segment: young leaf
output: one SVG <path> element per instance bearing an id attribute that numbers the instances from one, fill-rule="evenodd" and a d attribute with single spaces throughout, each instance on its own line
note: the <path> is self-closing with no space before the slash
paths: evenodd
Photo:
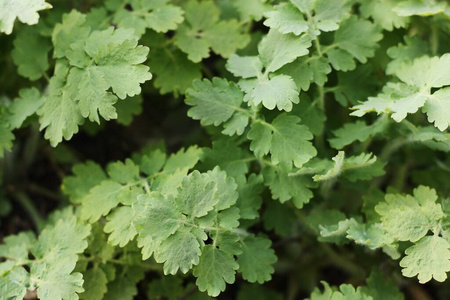
<path id="1" fill-rule="evenodd" d="M 272 242 L 268 239 L 263 237 L 250 235 L 245 238 L 242 242 L 242 253 L 238 255 L 237 263 L 239 264 L 239 272 L 241 272 L 244 279 L 250 282 L 257 282 L 261 284 L 271 279 L 271 275 L 274 271 L 272 266 L 277 260 L 273 250 L 269 248 Z"/>
<path id="2" fill-rule="evenodd" d="M 19 74 L 32 80 L 36 80 L 42 77 L 49 67 L 48 54 L 52 48 L 49 39 L 41 36 L 38 29 L 34 27 L 27 27 L 20 30 L 14 42 L 14 48 L 11 53 L 14 62 L 18 67 L 18 72 Z M 29 49 L 33 49 L 33 51 L 29 51 Z"/>
<path id="3" fill-rule="evenodd" d="M 429 281 L 433 278 L 437 281 L 444 282 L 447 278 L 447 272 L 450 272 L 450 243 L 443 238 L 436 236 L 426 236 L 417 243 L 405 251 L 406 255 L 400 262 L 400 266 L 403 267 L 402 274 L 407 277 L 413 277 L 417 275 L 420 283 L 425 283 Z"/>
<path id="4" fill-rule="evenodd" d="M 444 215 L 440 204 L 436 203 L 437 197 L 435 190 L 422 186 L 414 189 L 414 196 L 397 194 L 386 194 L 385 201 L 379 204 L 374 208 L 381 216 L 382 226 L 389 234 L 401 241 L 409 241 L 416 242 L 426 235 L 428 231 L 434 229 L 437 223 Z"/>
<path id="5" fill-rule="evenodd" d="M 189 59 L 194 62 L 200 62 L 201 60 L 210 56 L 210 48 L 216 53 L 224 57 L 227 57 L 238 49 L 244 48 L 249 41 L 248 36 L 243 34 L 239 31 L 239 26 L 236 20 L 219 21 L 220 12 L 216 5 L 211 1 L 198 2 L 197 0 L 190 0 L 185 7 L 185 22 L 180 25 L 175 36 L 175 43 L 181 50 L 187 54 Z"/>
<path id="6" fill-rule="evenodd" d="M 392 117 L 395 121 L 399 122 L 406 118 L 407 114 L 417 112 L 419 108 L 423 107 L 423 110 L 427 115 L 429 123 L 433 123 L 439 130 L 444 131 L 450 126 L 450 104 L 449 97 L 450 89 L 444 86 L 450 85 L 450 77 L 446 71 L 450 66 L 450 54 L 445 54 L 440 57 L 431 57 L 424 56 L 415 60 L 411 63 L 402 65 L 394 74 L 404 83 L 388 83 L 383 90 L 383 93 L 375 97 L 369 97 L 368 101 L 354 107 L 355 111 L 351 114 L 357 116 L 362 116 L 368 112 L 375 111 L 378 113 L 387 112 L 392 113 Z M 417 72 L 422 72 L 420 79 L 412 75 Z M 432 88 L 442 88 L 432 93 Z"/>
<path id="7" fill-rule="evenodd" d="M 235 261 L 233 257 L 222 250 L 218 249 L 211 245 L 204 246 L 204 249 L 199 264 L 194 269 L 193 273 L 197 278 L 196 283 L 200 291 L 207 291 L 208 295 L 215 297 L 225 290 L 226 283 L 234 283 L 235 279 L 235 273 L 239 266 Z"/>
<path id="8" fill-rule="evenodd" d="M 138 36 L 142 36 L 147 28 L 150 28 L 157 32 L 166 32 L 170 30 L 175 30 L 180 23 L 184 21 L 182 9 L 174 5 L 168 4 L 169 0 L 162 0 L 150 2 L 139 0 L 132 0 L 128 1 L 125 1 L 121 3 L 120 7 L 110 7 L 114 13 L 114 21 L 119 27 L 132 28 Z M 129 8 L 125 8 L 128 4 Z"/>
<path id="9" fill-rule="evenodd" d="M 8 35 L 12 33 L 13 28 L 16 17 L 23 23 L 30 25 L 38 24 L 39 18 L 39 14 L 36 12 L 43 10 L 52 8 L 52 5 L 48 3 L 43 0 L 5 0 L 0 3 L 0 32 L 4 32 Z"/>
<path id="10" fill-rule="evenodd" d="M 300 120 L 298 117 L 281 114 L 271 124 L 264 122 L 257 122 L 253 123 L 251 129 L 248 134 L 248 138 L 252 141 L 250 148 L 257 156 L 262 156 L 270 152 L 272 163 L 276 165 L 280 163 L 285 164 L 289 167 L 293 165 L 299 168 L 317 154 L 316 150 L 309 141 L 313 137 L 307 127 L 298 124 Z M 297 150 L 302 148 L 302 153 Z"/>

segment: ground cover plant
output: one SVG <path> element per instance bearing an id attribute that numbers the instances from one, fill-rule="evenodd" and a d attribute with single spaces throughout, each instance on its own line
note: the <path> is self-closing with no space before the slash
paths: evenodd
<path id="1" fill-rule="evenodd" d="M 423 0 L 214 0 L 0 0 L 0 299 L 66 299 L 269 299 L 354 300 L 450 299 L 450 286 L 447 278 L 450 267 L 450 6 L 447 1 Z"/>

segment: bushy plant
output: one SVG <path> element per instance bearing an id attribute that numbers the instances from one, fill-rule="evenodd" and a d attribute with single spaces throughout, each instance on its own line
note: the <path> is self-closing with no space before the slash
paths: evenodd
<path id="1" fill-rule="evenodd" d="M 227 299 L 404 299 L 420 293 L 434 299 L 450 299 L 450 287 L 444 283 L 450 270 L 450 6 L 447 1 L 421 0 L 84 0 L 0 0 L 0 123 L 1 189 L 0 299 L 16 299 L 206 299 L 212 297 Z"/>

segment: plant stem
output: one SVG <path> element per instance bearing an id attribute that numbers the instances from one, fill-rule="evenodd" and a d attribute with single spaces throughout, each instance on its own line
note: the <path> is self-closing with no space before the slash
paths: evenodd
<path id="1" fill-rule="evenodd" d="M 57 193 L 42 187 L 33 183 L 26 185 L 26 189 L 33 193 L 44 196 L 45 197 L 56 201 L 60 201 L 63 197 Z"/>
<path id="2" fill-rule="evenodd" d="M 409 139 L 401 138 L 397 138 L 392 142 L 387 144 L 383 149 L 381 153 L 378 157 L 381 158 L 379 159 L 386 162 L 388 161 L 390 156 L 402 146 L 411 142 Z"/>
<path id="3" fill-rule="evenodd" d="M 350 259 L 338 253 L 334 250 L 327 244 L 324 242 L 320 242 L 319 244 L 322 249 L 330 259 L 331 263 L 340 268 L 356 276 L 361 277 L 365 277 L 365 270 L 361 267 L 357 265 Z M 300 222 L 311 235 L 317 236 L 317 232 L 309 226 L 305 218 L 305 217 L 301 211 L 296 210 L 297 216 Z"/>
<path id="4" fill-rule="evenodd" d="M 115 259 L 108 260 L 108 262 L 110 262 L 114 264 L 129 266 L 136 266 L 152 271 L 156 271 L 160 272 L 161 270 L 161 266 L 159 265 L 153 265 L 142 263 L 138 263 L 130 264 L 126 262 L 119 260 Z"/>
<path id="5" fill-rule="evenodd" d="M 351 260 L 346 257 L 339 254 L 332 249 L 328 244 L 322 242 L 321 241 L 320 246 L 324 251 L 330 259 L 330 262 L 336 266 L 358 277 L 365 277 L 366 272 L 365 271 L 362 267 L 356 264 Z"/>
<path id="6" fill-rule="evenodd" d="M 44 224 L 44 220 L 43 219 L 35 207 L 32 202 L 26 194 L 20 191 L 16 191 L 11 194 L 12 196 L 26 211 L 29 216 L 34 224 L 37 230 L 38 231 L 42 230 Z"/>
<path id="7" fill-rule="evenodd" d="M 439 46 L 439 32 L 438 27 L 434 24 L 432 25 L 431 26 L 431 35 L 430 37 L 431 51 L 433 55 L 437 55 L 438 54 Z"/>

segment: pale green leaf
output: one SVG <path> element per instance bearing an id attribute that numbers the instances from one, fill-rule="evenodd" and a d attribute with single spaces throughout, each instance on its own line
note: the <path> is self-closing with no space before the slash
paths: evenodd
<path id="1" fill-rule="evenodd" d="M 268 34 L 263 39 L 258 46 L 259 55 L 263 66 L 265 68 L 265 72 L 272 72 L 276 71 L 285 65 L 293 61 L 297 58 L 308 54 L 309 52 L 308 48 L 311 46 L 311 39 L 307 34 L 297 38 L 295 35 L 287 34 L 282 34 L 275 30 L 270 30 Z"/>
<path id="2" fill-rule="evenodd" d="M 7 118 L 10 127 L 14 129 L 20 128 L 26 119 L 36 113 L 36 112 L 41 106 L 43 102 L 40 94 L 39 90 L 33 87 L 34 88 L 21 89 L 19 92 L 19 98 L 16 98 L 11 104 L 8 109 L 10 113 Z"/>
<path id="3" fill-rule="evenodd" d="M 26 24 L 31 25 L 37 24 L 39 20 L 39 16 L 38 11 L 52 8 L 52 5 L 48 3 L 43 0 L 5 0 L 0 2 L 0 32 L 3 32 L 9 35 L 12 33 L 13 28 L 16 17 L 21 22 Z"/>
<path id="4" fill-rule="evenodd" d="M 297 90 L 297 87 L 294 81 L 290 76 L 284 75 L 278 75 L 266 81 L 260 81 L 253 90 L 248 93 L 244 98 L 245 101 L 255 106 L 259 105 L 261 103 L 266 109 L 272 110 L 276 107 L 278 110 L 291 111 L 294 103 L 295 104 L 299 103 L 299 94 Z"/>
<path id="5" fill-rule="evenodd" d="M 427 16 L 433 15 L 444 12 L 447 3 L 443 2 L 427 1 L 411 0 L 401 1 L 393 10 L 400 16 L 414 16 L 412 15 Z"/>
<path id="6" fill-rule="evenodd" d="M 197 80 L 193 82 L 193 87 L 186 91 L 186 98 L 185 102 L 192 107 L 188 112 L 188 116 L 192 117 L 193 119 L 200 120 L 202 125 L 212 125 L 217 126 L 229 120 L 236 111 L 245 111 L 240 107 L 243 99 L 243 94 L 235 83 L 216 77 L 211 81 L 204 79 L 203 81 Z"/>
<path id="7" fill-rule="evenodd" d="M 405 251 L 406 255 L 400 262 L 400 266 L 403 267 L 402 274 L 407 277 L 413 277 L 417 275 L 420 283 L 425 283 L 429 281 L 433 278 L 437 281 L 444 282 L 447 278 L 447 272 L 450 272 L 450 243 L 441 237 L 435 236 L 426 236 L 417 243 L 409 248 Z"/>
<path id="8" fill-rule="evenodd" d="M 266 19 L 263 24 L 271 28 L 276 28 L 280 33 L 285 34 L 292 33 L 296 35 L 299 35 L 307 31 L 309 27 L 307 21 L 303 18 L 303 14 L 293 5 L 290 3 L 283 3 L 275 7 L 275 10 L 267 12 L 265 15 L 267 19 Z"/>
<path id="9" fill-rule="evenodd" d="M 405 28 L 408 24 L 410 20 L 406 17 L 399 16 L 394 10 L 399 1 L 391 0 L 362 0 L 361 10 L 362 14 L 365 18 L 372 17 L 376 24 L 380 25 L 385 30 L 391 31 L 395 28 Z"/>
<path id="10" fill-rule="evenodd" d="M 108 243 L 113 246 L 123 247 L 127 244 L 132 240 L 133 240 L 137 233 L 135 228 L 132 223 L 135 217 L 133 213 L 133 209 L 128 206 L 123 206 L 116 209 L 110 214 L 107 217 L 108 222 L 105 224 L 104 231 L 110 234 L 108 238 Z"/>
<path id="11" fill-rule="evenodd" d="M 381 215 L 382 228 L 392 236 L 401 241 L 408 241 L 416 242 L 426 235 L 428 231 L 433 230 L 436 226 L 438 221 L 445 217 L 440 204 L 436 203 L 437 197 L 435 190 L 422 186 L 420 186 L 414 190 L 414 196 L 398 194 L 387 194 L 384 202 L 379 203 L 375 208 L 376 212 Z"/>

